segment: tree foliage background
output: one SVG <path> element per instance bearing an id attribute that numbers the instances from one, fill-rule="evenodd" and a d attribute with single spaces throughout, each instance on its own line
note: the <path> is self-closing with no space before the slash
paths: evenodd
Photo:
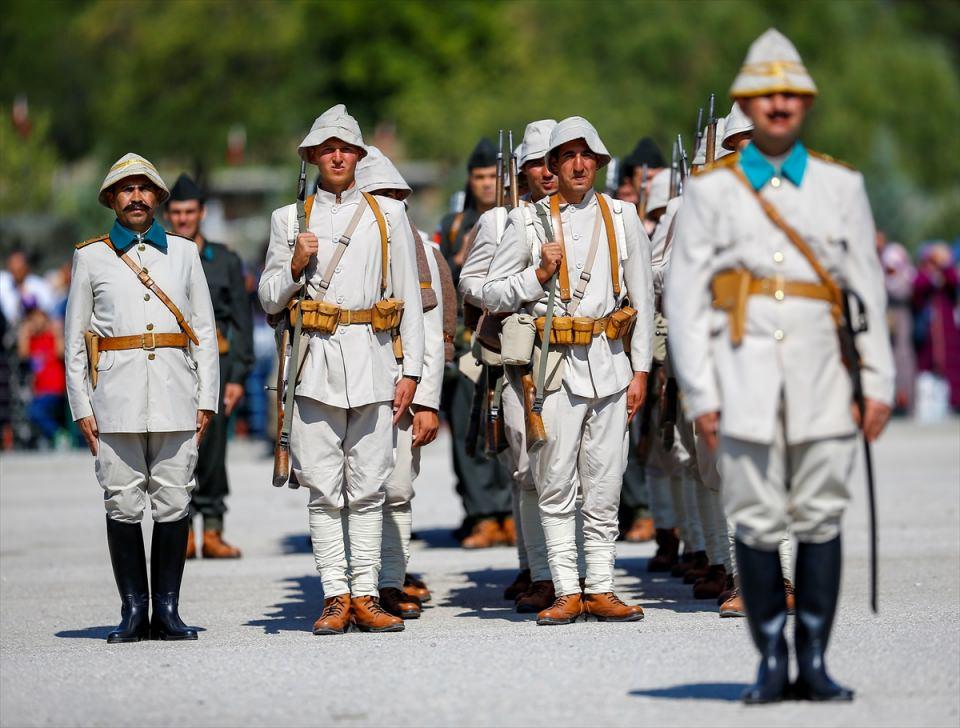
<path id="1" fill-rule="evenodd" d="M 879 224 L 906 242 L 960 233 L 960 158 L 955 143 L 960 112 L 960 4 L 952 0 L 847 0 L 830 2 L 782 0 L 649 1 L 516 0 L 421 2 L 413 0 L 348 2 L 184 0 L 7 0 L 0 11 L 0 104 L 26 93 L 44 138 L 26 150 L 8 151 L 19 142 L 2 122 L 1 214 L 51 204 L 50 194 L 12 194 L 7 185 L 39 184 L 22 176 L 24 154 L 37 154 L 36 168 L 47 169 L 51 151 L 61 163 L 92 159 L 104 165 L 128 150 L 186 165 L 221 165 L 229 129 L 239 123 L 246 128 L 248 162 L 292 163 L 293 149 L 315 116 L 335 102 L 345 102 L 368 133 L 379 123 L 394 124 L 407 157 L 447 161 L 457 171 L 476 139 L 504 126 L 520 132 L 529 119 L 579 114 L 591 118 L 614 153 L 625 154 L 640 136 L 650 134 L 665 146 L 678 131 L 691 138 L 697 109 L 713 91 L 723 100 L 751 40 L 773 24 L 793 39 L 822 91 L 806 134 L 809 146 L 846 160 L 865 171 Z"/>

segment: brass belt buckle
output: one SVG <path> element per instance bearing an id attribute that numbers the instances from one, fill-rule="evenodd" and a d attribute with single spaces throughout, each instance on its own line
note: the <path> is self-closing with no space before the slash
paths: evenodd
<path id="1" fill-rule="evenodd" d="M 153 351 L 156 347 L 156 335 L 153 331 L 149 333 L 145 333 L 141 335 L 142 339 L 142 349 L 148 351 Z M 147 344 L 148 338 L 146 337 L 150 337 L 150 345 Z"/>
<path id="2" fill-rule="evenodd" d="M 783 274 L 778 273 L 773 276 L 774 286 L 773 297 L 778 301 L 783 301 L 785 297 L 785 280 Z"/>

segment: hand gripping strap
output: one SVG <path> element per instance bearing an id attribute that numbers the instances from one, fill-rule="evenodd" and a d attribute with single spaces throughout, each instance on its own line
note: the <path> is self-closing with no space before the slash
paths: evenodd
<path id="1" fill-rule="evenodd" d="M 571 301 L 571 292 L 567 262 L 567 257 L 564 240 L 560 210 L 559 193 L 554 193 L 550 198 L 550 215 L 552 222 L 553 231 L 555 240 L 551 242 L 556 242 L 560 244 L 563 251 L 559 269 L 559 291 L 561 300 L 565 303 Z"/>
<path id="2" fill-rule="evenodd" d="M 165 305 L 175 318 L 178 325 L 189 338 L 194 345 L 199 345 L 199 340 L 192 328 L 190 327 L 182 313 L 169 297 L 159 288 L 153 280 L 136 262 L 132 260 L 126 252 L 120 253 L 113 244 L 108 235 L 103 240 L 135 274 L 140 282 L 153 293 Z"/>

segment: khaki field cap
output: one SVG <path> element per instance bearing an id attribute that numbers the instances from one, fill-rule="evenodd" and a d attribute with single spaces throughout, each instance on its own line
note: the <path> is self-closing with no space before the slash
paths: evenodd
<path id="1" fill-rule="evenodd" d="M 332 138 L 337 138 L 359 148 L 361 160 L 367 153 L 367 149 L 364 144 L 360 128 L 357 122 L 347 111 L 345 105 L 337 104 L 326 111 L 317 118 L 313 124 L 310 131 L 298 147 L 298 151 L 302 159 L 306 159 L 305 150 L 311 147 L 317 146 Z"/>
<path id="2" fill-rule="evenodd" d="M 751 44 L 746 58 L 730 90 L 730 97 L 734 99 L 761 96 L 780 92 L 815 96 L 818 92 L 815 83 L 808 73 L 798 52 L 790 40 L 776 29 L 770 28 Z"/>
<path id="3" fill-rule="evenodd" d="M 584 118 L 577 116 L 573 116 L 560 121 L 553 129 L 550 135 L 547 156 L 552 158 L 556 150 L 565 143 L 579 139 L 583 139 L 589 149 L 598 156 L 598 170 L 606 166 L 610 162 L 611 157 L 607 149 L 601 140 L 595 128 Z"/>
<path id="4" fill-rule="evenodd" d="M 169 191 L 154 165 L 143 157 L 134 153 L 127 153 L 111 166 L 101 186 L 98 198 L 99 203 L 107 208 L 111 207 L 106 198 L 108 191 L 118 182 L 126 178 L 141 175 L 145 176 L 158 187 L 158 204 L 163 204 L 169 197 Z"/>
<path id="5" fill-rule="evenodd" d="M 373 193 L 379 190 L 400 190 L 404 192 L 404 199 L 412 193 L 412 189 L 406 182 L 395 166 L 376 146 L 371 145 L 366 148 L 368 153 L 358 164 L 356 170 L 356 183 L 359 189 L 364 192 Z"/>
<path id="6" fill-rule="evenodd" d="M 725 120 L 725 125 L 722 135 L 718 132 L 718 136 L 722 141 L 723 148 L 728 150 L 733 151 L 732 145 L 728 145 L 728 141 L 733 142 L 733 137 L 740 134 L 752 131 L 754 127 L 753 123 L 749 117 L 740 109 L 739 104 L 735 102 Z"/>
<path id="7" fill-rule="evenodd" d="M 552 119 L 546 119 L 529 123 L 525 130 L 518 156 L 518 165 L 520 169 L 529 161 L 545 157 L 548 151 L 550 135 L 558 123 Z"/>
<path id="8" fill-rule="evenodd" d="M 669 200 L 670 173 L 669 170 L 661 170 L 650 180 L 649 189 L 645 210 L 648 215 L 658 210 L 666 208 Z"/>

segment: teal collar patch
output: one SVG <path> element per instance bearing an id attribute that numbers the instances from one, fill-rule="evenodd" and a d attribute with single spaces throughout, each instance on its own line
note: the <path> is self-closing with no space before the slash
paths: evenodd
<path id="1" fill-rule="evenodd" d="M 141 235 L 126 228 L 116 220 L 110 232 L 110 239 L 117 251 L 124 252 L 139 240 L 150 244 L 161 252 L 166 253 L 167 249 L 167 240 L 165 231 L 155 220 L 146 233 Z"/>
<path id="2" fill-rule="evenodd" d="M 742 170 L 754 189 L 759 191 L 774 177 L 782 176 L 798 187 L 802 184 L 807 164 L 808 154 L 802 143 L 798 141 L 794 145 L 779 171 L 768 160 L 755 146 L 752 142 L 741 151 L 739 162 Z"/>

